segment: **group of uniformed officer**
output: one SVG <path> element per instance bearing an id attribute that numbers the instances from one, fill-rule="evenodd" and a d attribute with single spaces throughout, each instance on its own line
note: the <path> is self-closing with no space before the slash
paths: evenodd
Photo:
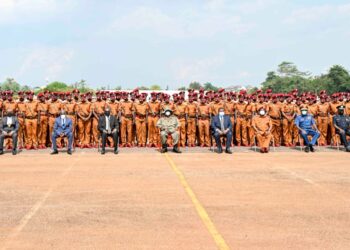
<path id="1" fill-rule="evenodd" d="M 165 110 L 170 110 L 179 120 L 179 140 L 178 145 L 192 147 L 196 146 L 207 147 L 213 144 L 210 128 L 211 117 L 218 114 L 219 108 L 224 108 L 225 114 L 229 116 L 233 125 L 233 144 L 239 146 L 253 146 L 259 119 L 253 122 L 253 118 L 262 110 L 266 113 L 271 121 L 271 134 L 276 146 L 294 146 L 300 142 L 298 129 L 293 120 L 305 107 L 315 120 L 320 136 L 318 141 L 319 145 L 335 144 L 342 141 L 344 145 L 348 146 L 346 138 L 349 133 L 350 93 L 346 92 L 327 95 L 326 91 L 322 91 L 317 95 L 311 92 L 301 93 L 296 90 L 289 93 L 272 93 L 271 89 L 264 92 L 260 90 L 250 95 L 244 90 L 237 92 L 228 92 L 221 89 L 214 91 L 195 90 L 181 91 L 171 96 L 164 92 L 151 92 L 150 97 L 136 89 L 130 92 L 122 91 L 103 91 L 81 93 L 76 89 L 70 92 L 59 93 L 46 91 L 39 93 L 36 97 L 32 91 L 19 91 L 16 96 L 12 91 L 0 91 L 0 108 L 3 116 L 10 110 L 15 111 L 21 127 L 18 132 L 18 146 L 27 149 L 42 149 L 51 146 L 51 135 L 55 119 L 59 114 L 61 109 L 64 109 L 73 122 L 75 145 L 84 148 L 96 147 L 99 141 L 98 120 L 108 105 L 112 115 L 119 117 L 120 127 L 120 147 L 158 147 L 161 143 L 159 127 L 157 127 L 158 120 L 163 114 Z M 62 142 L 58 142 L 58 147 L 62 147 Z M 108 142 L 113 146 L 113 141 Z"/>

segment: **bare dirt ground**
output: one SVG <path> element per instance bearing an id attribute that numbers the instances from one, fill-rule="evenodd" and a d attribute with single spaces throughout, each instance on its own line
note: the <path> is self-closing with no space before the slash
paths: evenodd
<path id="1" fill-rule="evenodd" d="M 64 153 L 50 157 L 48 150 L 36 151 L 24 151 L 16 156 L 6 154 L 0 157 L 0 249 L 187 249 L 225 249 L 225 245 L 231 249 L 350 249 L 350 154 L 332 149 L 322 149 L 312 154 L 283 148 L 269 154 L 259 154 L 247 149 L 234 149 L 234 155 L 217 155 L 207 149 L 188 149 L 181 155 L 170 153 L 166 156 L 152 149 L 121 149 L 117 156 L 111 153 L 101 156 L 94 150 L 78 150 L 71 156 Z M 217 234 L 207 227 L 206 214 L 210 221 Z M 221 246 L 216 241 L 220 236 L 224 242 Z"/>

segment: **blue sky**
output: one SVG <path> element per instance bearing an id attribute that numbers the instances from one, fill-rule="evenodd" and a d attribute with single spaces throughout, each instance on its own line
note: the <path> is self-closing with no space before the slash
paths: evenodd
<path id="1" fill-rule="evenodd" d="M 242 85 L 259 85 L 265 78 L 267 71 L 274 70 L 281 61 L 292 61 L 302 70 L 309 71 L 316 75 L 326 72 L 331 65 L 340 64 L 350 70 L 350 1 L 325 1 L 249 0 L 245 1 L 213 0 L 179 0 L 175 1 L 145 0 L 126 1 L 96 0 L 0 0 L 0 82 L 8 77 L 12 77 L 22 84 L 33 86 L 43 86 L 48 81 L 57 80 L 72 83 L 84 78 L 91 87 L 109 86 L 114 87 L 119 85 L 130 88 L 141 85 L 159 84 L 164 87 L 176 88 L 187 85 L 190 81 L 211 82 L 219 86 Z"/>

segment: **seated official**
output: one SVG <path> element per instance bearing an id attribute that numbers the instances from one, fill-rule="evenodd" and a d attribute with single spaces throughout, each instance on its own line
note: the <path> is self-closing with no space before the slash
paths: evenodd
<path id="1" fill-rule="evenodd" d="M 230 148 L 231 147 L 232 137 L 232 123 L 230 117 L 224 113 L 224 108 L 219 108 L 219 112 L 218 115 L 214 116 L 212 120 L 211 125 L 212 132 L 216 142 L 218 149 L 218 153 L 222 153 L 223 151 L 221 141 L 221 137 L 225 137 L 226 139 L 226 148 L 225 152 L 229 154 L 233 154 Z"/>
<path id="2" fill-rule="evenodd" d="M 295 124 L 297 127 L 299 131 L 299 133 L 303 139 L 305 144 L 305 152 L 310 152 L 308 151 L 314 152 L 314 146 L 316 143 L 320 135 L 320 133 L 317 128 L 315 121 L 312 115 L 308 113 L 308 108 L 304 107 L 302 108 L 301 109 L 301 115 L 298 115 L 295 120 Z M 312 136 L 312 140 L 310 141 L 309 142 L 308 136 Z"/>
<path id="3" fill-rule="evenodd" d="M 108 135 L 113 137 L 114 149 L 114 154 L 118 154 L 118 137 L 119 123 L 117 117 L 113 115 L 111 115 L 110 108 L 107 107 L 104 112 L 104 115 L 99 116 L 98 128 L 101 134 L 102 142 L 102 147 L 101 154 L 105 154 L 105 148 Z"/>
<path id="4" fill-rule="evenodd" d="M 69 117 L 66 116 L 66 112 L 62 109 L 60 112 L 60 116 L 55 119 L 53 130 L 51 137 L 53 148 L 53 152 L 50 154 L 58 154 L 56 139 L 60 137 L 60 138 L 67 137 L 68 139 L 68 148 L 67 153 L 71 155 L 72 153 L 73 134 L 72 121 Z"/>
<path id="5" fill-rule="evenodd" d="M 168 151 L 167 148 L 167 141 L 168 135 L 171 135 L 173 140 L 174 147 L 173 148 L 173 152 L 177 153 L 181 153 L 178 146 L 179 142 L 179 132 L 177 131 L 180 125 L 178 118 L 174 115 L 173 114 L 172 110 L 166 108 L 164 112 L 164 116 L 163 116 L 158 120 L 156 125 L 160 130 L 161 140 L 162 146 L 161 153 L 164 153 Z"/>
<path id="6" fill-rule="evenodd" d="M 272 123 L 271 118 L 267 115 L 266 111 L 262 106 L 258 111 L 258 115 L 254 116 L 252 120 L 252 125 L 255 131 L 256 138 L 258 142 L 260 148 L 260 152 L 263 153 L 268 153 L 269 149 L 269 146 L 272 139 L 271 129 L 272 127 Z"/>
<path id="7" fill-rule="evenodd" d="M 12 150 L 12 154 L 16 156 L 17 150 L 17 143 L 18 137 L 19 123 L 17 118 L 12 110 L 8 110 L 6 116 L 4 116 L 0 124 L 0 155 L 2 155 L 3 154 L 4 140 L 6 137 L 11 137 L 13 146 Z"/>
<path id="8" fill-rule="evenodd" d="M 345 106 L 344 105 L 340 105 L 337 107 L 338 113 L 338 114 L 333 117 L 333 123 L 336 130 L 336 133 L 339 135 L 342 142 L 347 152 L 350 152 L 350 145 L 346 137 L 347 135 L 350 136 L 350 117 L 346 115 L 344 115 Z"/>

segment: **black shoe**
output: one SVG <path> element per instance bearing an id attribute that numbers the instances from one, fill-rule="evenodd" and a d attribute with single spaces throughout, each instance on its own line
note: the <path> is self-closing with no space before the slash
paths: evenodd
<path id="1" fill-rule="evenodd" d="M 53 150 L 55 151 L 51 152 L 51 156 L 52 155 L 58 154 L 58 151 L 57 150 Z"/>
<path id="2" fill-rule="evenodd" d="M 350 146 L 348 146 L 344 149 L 346 149 L 346 152 L 350 152 Z"/>
<path id="3" fill-rule="evenodd" d="M 16 155 L 17 154 L 17 150 L 12 150 L 12 155 Z"/>
<path id="4" fill-rule="evenodd" d="M 162 145 L 161 153 L 165 153 L 168 152 L 167 147 L 167 145 Z"/>
<path id="5" fill-rule="evenodd" d="M 232 149 L 230 149 L 229 148 L 225 150 L 225 153 L 230 154 L 234 153 L 230 150 Z"/>
<path id="6" fill-rule="evenodd" d="M 114 154 L 118 154 L 119 153 L 117 148 L 115 149 L 114 150 Z"/>
<path id="7" fill-rule="evenodd" d="M 222 148 L 218 148 L 217 150 L 217 154 L 218 152 L 219 154 L 223 153 L 223 152 Z"/>
<path id="8" fill-rule="evenodd" d="M 315 150 L 311 144 L 310 146 L 310 150 L 311 152 L 315 152 Z"/>
<path id="9" fill-rule="evenodd" d="M 105 150 L 103 148 L 101 151 L 102 156 L 103 155 L 105 154 Z"/>
<path id="10" fill-rule="evenodd" d="M 182 153 L 179 149 L 177 145 L 175 145 L 173 149 L 173 152 L 178 153 Z"/>
<path id="11" fill-rule="evenodd" d="M 0 150 L 0 155 L 3 155 L 4 154 L 3 150 Z"/>
<path id="12" fill-rule="evenodd" d="M 307 154 L 310 150 L 310 147 L 308 146 L 306 146 L 304 150 Z"/>
<path id="13" fill-rule="evenodd" d="M 69 149 L 68 151 L 67 149 L 67 154 L 71 155 L 72 153 L 73 152 Z"/>

